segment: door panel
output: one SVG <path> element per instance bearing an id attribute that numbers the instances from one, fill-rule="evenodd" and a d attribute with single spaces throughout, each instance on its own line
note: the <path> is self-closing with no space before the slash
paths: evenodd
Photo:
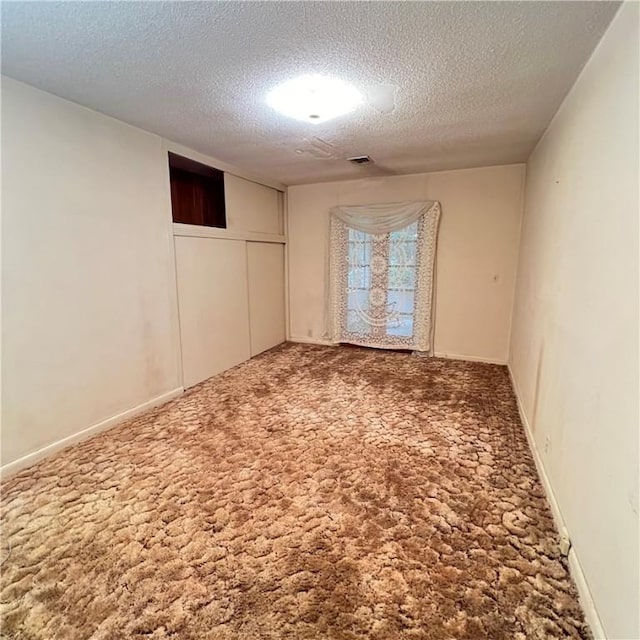
<path id="1" fill-rule="evenodd" d="M 251 349 L 252 356 L 283 342 L 285 338 L 284 277 L 284 248 L 283 244 L 256 242 L 247 242 L 247 253 L 249 292 L 249 306 Z"/>
<path id="2" fill-rule="evenodd" d="M 250 358 L 249 317 L 247 287 L 247 266 L 246 243 L 242 241 L 208 238 L 175 236 L 178 295 L 184 386 L 189 387 Z"/>
<path id="3" fill-rule="evenodd" d="M 282 233 L 280 218 L 280 196 L 277 190 L 225 173 L 224 180 L 227 226 L 230 230 L 278 234 Z"/>

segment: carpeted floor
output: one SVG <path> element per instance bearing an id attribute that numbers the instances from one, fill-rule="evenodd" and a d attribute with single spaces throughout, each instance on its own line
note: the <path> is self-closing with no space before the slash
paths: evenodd
<path id="1" fill-rule="evenodd" d="M 9 479 L 3 486 L 3 533 L 2 602 L 4 638 L 42 639 L 348 639 L 512 640 L 562 638 L 590 638 L 564 561 L 560 557 L 552 519 L 529 452 L 505 367 L 359 349 L 285 345 L 205 382 L 169 404 L 63 452 Z"/>

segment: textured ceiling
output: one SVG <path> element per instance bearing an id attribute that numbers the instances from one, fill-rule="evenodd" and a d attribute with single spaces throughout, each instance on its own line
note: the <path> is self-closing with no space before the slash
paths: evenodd
<path id="1" fill-rule="evenodd" d="M 525 161 L 620 5 L 609 2 L 511 2 L 2 2 L 2 71 L 10 76 L 138 126 L 252 172 L 289 184 L 356 177 L 377 172 L 406 173 Z M 306 73 L 330 74 L 351 82 L 369 96 L 367 104 L 348 116 L 318 125 L 289 120 L 273 112 L 263 101 L 269 89 L 279 82 Z M 344 157 L 369 154 L 378 167 L 362 168 L 349 165 Z"/>

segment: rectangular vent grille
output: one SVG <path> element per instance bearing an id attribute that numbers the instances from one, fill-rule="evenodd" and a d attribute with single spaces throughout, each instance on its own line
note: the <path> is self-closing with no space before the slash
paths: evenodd
<path id="1" fill-rule="evenodd" d="M 370 157 L 368 156 L 355 156 L 357 157 L 353 157 L 346 159 L 350 162 L 354 164 L 358 164 L 358 165 L 370 163 L 372 162 Z"/>

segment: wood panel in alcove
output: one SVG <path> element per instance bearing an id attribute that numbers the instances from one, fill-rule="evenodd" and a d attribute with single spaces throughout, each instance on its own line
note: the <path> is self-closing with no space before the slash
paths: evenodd
<path id="1" fill-rule="evenodd" d="M 173 222 L 187 224 L 226 228 L 226 218 L 224 184 L 224 173 L 219 170 L 170 152 L 169 157 L 169 163 Z"/>

